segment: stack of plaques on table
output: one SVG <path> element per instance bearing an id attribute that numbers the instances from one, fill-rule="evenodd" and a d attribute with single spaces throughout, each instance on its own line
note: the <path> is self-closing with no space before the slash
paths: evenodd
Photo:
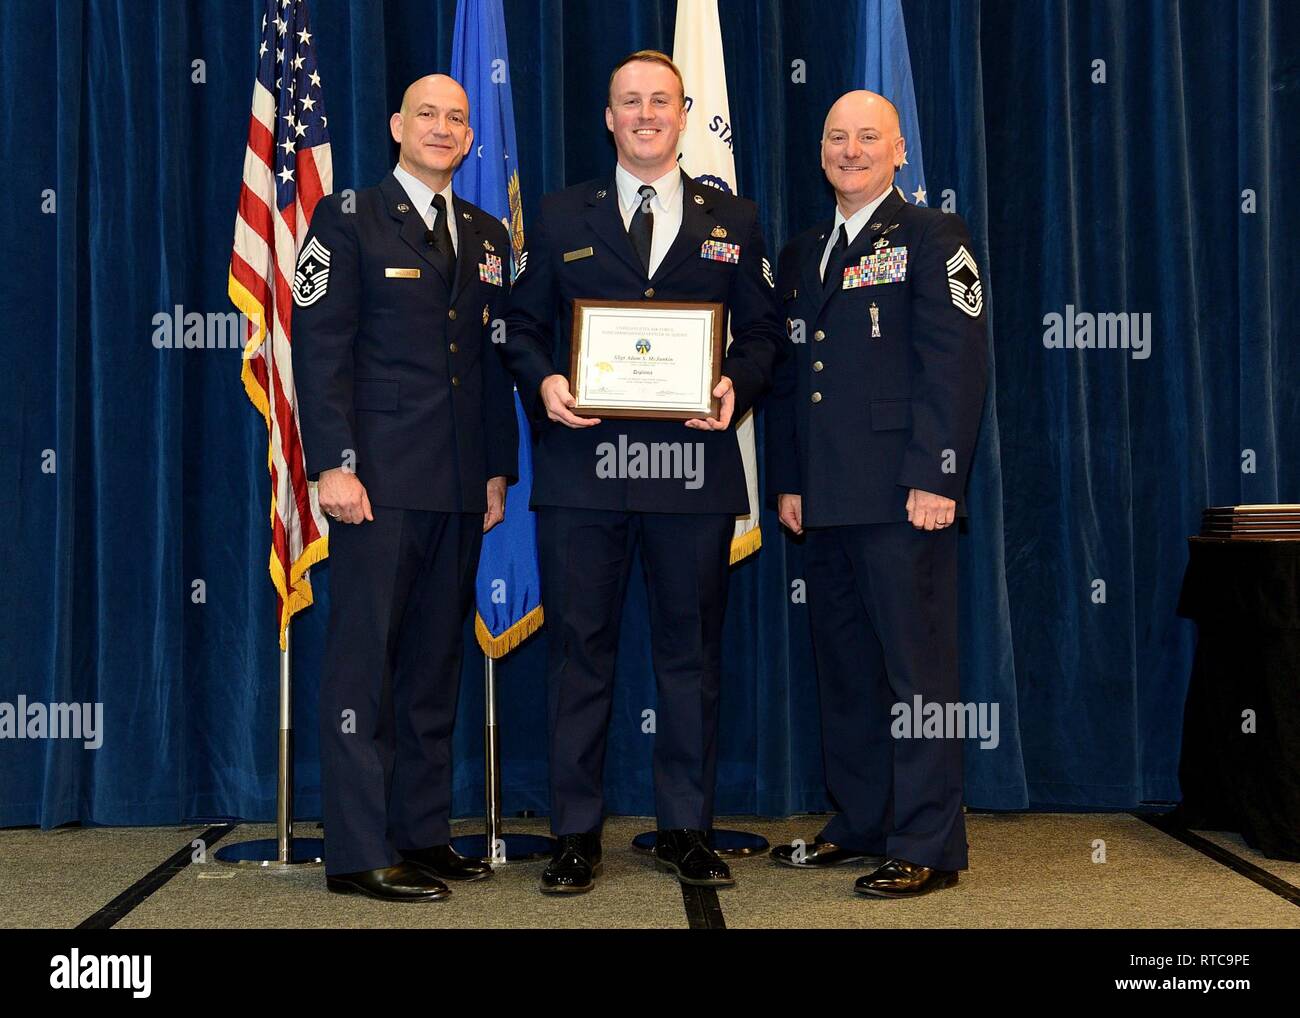
<path id="1" fill-rule="evenodd" d="M 1211 507 L 1204 509 L 1200 536 L 1205 537 L 1238 540 L 1300 540 L 1300 505 L 1292 504 L 1273 505 L 1246 505 Z"/>

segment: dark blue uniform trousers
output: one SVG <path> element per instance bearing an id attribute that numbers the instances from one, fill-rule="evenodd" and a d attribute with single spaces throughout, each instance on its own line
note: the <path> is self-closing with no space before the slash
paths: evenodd
<path id="1" fill-rule="evenodd" d="M 330 529 L 331 611 L 320 695 L 320 746 L 327 874 L 383 868 L 400 862 L 398 851 L 448 843 L 451 794 L 451 738 L 459 690 L 463 627 L 472 603 L 484 514 L 451 513 L 372 506 L 374 520 L 357 525 L 334 523 Z"/>
<path id="2" fill-rule="evenodd" d="M 821 836 L 835 844 L 939 869 L 954 870 L 967 868 L 967 846 L 962 808 L 962 745 L 957 738 L 892 738 L 893 706 L 902 701 L 911 709 L 918 693 L 925 703 L 960 701 L 957 661 L 957 536 L 955 526 L 927 533 L 904 522 L 808 529 L 806 533 L 805 577 L 818 677 L 827 786 L 840 813 L 826 825 Z"/>
<path id="3" fill-rule="evenodd" d="M 603 773 L 621 615 L 628 576 L 638 544 L 647 585 L 653 663 L 658 686 L 653 760 L 656 812 L 661 829 L 711 829 L 716 762 L 722 626 L 725 613 L 733 514 L 661 514 L 542 506 L 537 511 L 543 600 L 549 637 L 548 696 L 552 830 L 557 835 L 599 831 L 603 817 Z"/>

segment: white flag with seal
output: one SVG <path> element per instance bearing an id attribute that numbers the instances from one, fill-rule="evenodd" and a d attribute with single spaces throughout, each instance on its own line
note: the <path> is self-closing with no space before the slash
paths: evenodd
<path id="1" fill-rule="evenodd" d="M 701 184 L 711 185 L 730 194 L 736 194 L 736 175 L 731 143 L 730 116 L 717 0 L 678 0 L 672 58 L 684 77 L 688 112 L 687 127 L 681 136 L 680 164 L 683 170 Z M 735 425 L 746 477 L 750 512 L 736 519 L 729 561 L 737 562 L 758 549 L 761 544 L 754 422 L 751 409 Z M 716 132 L 709 129 L 711 123 L 721 124 L 724 129 Z M 727 344 L 732 341 L 728 330 Z"/>

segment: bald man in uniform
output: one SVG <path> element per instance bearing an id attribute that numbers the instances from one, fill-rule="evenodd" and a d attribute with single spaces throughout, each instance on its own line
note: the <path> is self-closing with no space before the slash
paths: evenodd
<path id="1" fill-rule="evenodd" d="M 811 842 L 773 849 L 775 860 L 803 870 L 864 862 L 874 867 L 854 885 L 858 894 L 903 899 L 951 886 L 967 866 L 961 743 L 950 732 L 939 738 L 892 737 L 896 704 L 959 702 L 957 659 L 957 519 L 978 431 L 986 381 L 986 332 L 982 288 L 967 227 L 959 216 L 908 204 L 892 182 L 906 155 L 896 108 L 883 96 L 857 90 L 841 97 L 826 115 L 820 162 L 837 200 L 834 215 L 794 238 L 780 255 L 776 289 L 791 337 L 766 410 L 766 490 L 776 495 L 780 520 L 792 533 L 804 535 L 806 587 L 820 695 L 827 788 L 840 811 Z"/>
<path id="2" fill-rule="evenodd" d="M 306 468 L 330 521 L 331 614 L 320 696 L 321 756 L 328 890 L 396 901 L 434 901 L 449 895 L 445 880 L 480 880 L 492 873 L 486 862 L 461 858 L 450 846 L 451 738 L 459 686 L 463 626 L 470 610 L 482 535 L 503 518 L 506 485 L 517 476 L 517 429 L 512 388 L 488 326 L 504 312 L 509 243 L 501 222 L 451 192 L 452 175 L 473 144 L 467 96 L 456 80 L 432 74 L 409 85 L 389 130 L 401 149 L 396 169 L 376 187 L 324 197 L 316 208 L 295 271 L 292 351 Z"/>

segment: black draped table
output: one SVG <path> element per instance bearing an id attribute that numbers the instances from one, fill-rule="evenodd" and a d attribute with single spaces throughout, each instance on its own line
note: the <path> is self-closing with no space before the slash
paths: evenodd
<path id="1" fill-rule="evenodd" d="M 1240 832 L 1248 844 L 1272 858 L 1300 861 L 1300 540 L 1237 540 L 1193 536 L 1177 613 L 1198 623 L 1198 639 L 1186 705 L 1180 771 L 1183 800 L 1178 816 L 1189 828 Z"/>

